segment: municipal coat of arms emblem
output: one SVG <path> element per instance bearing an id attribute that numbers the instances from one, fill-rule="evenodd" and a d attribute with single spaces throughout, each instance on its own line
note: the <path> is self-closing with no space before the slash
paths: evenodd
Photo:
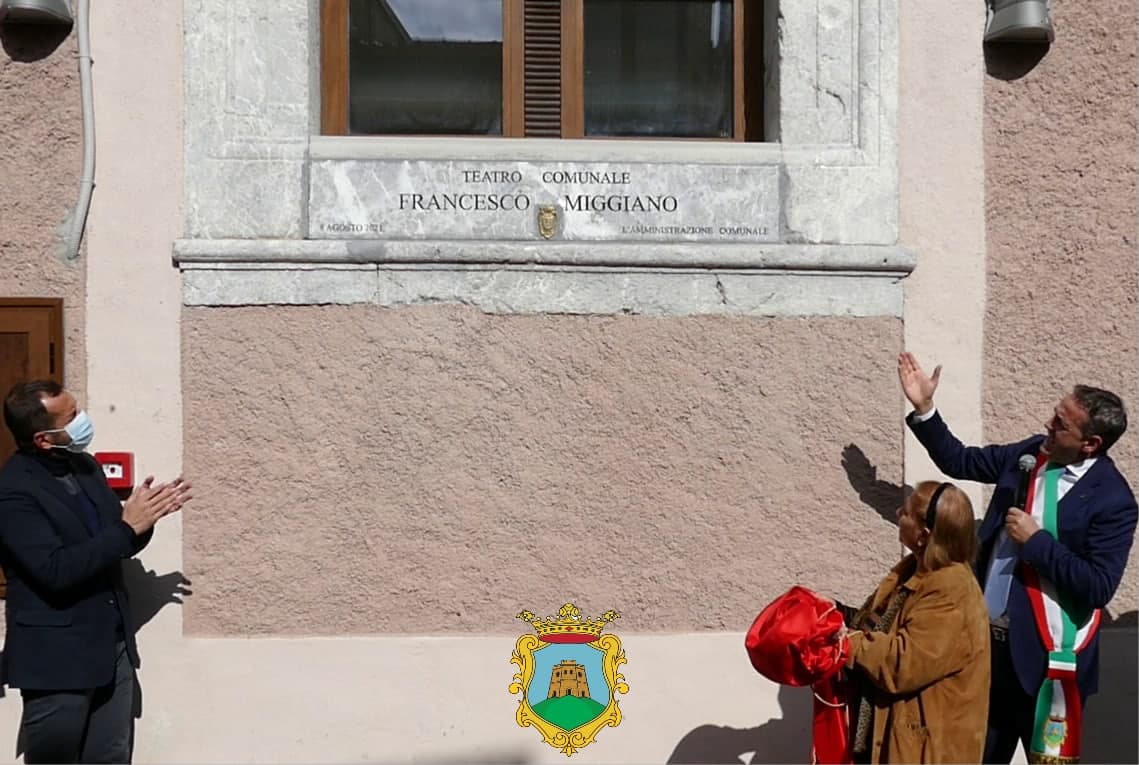
<path id="1" fill-rule="evenodd" d="M 557 233 L 559 217 L 559 208 L 555 205 L 541 205 L 538 210 L 537 218 L 539 234 L 545 239 L 549 240 Z"/>
<path id="2" fill-rule="evenodd" d="M 628 686 L 618 668 L 627 662 L 619 638 L 611 634 L 600 635 L 606 625 L 620 616 L 611 609 L 596 619 L 582 617 L 578 608 L 568 602 L 560 609 L 557 617 L 539 618 L 529 611 L 523 611 L 516 617 L 531 624 L 536 632 L 519 636 L 511 661 L 518 669 L 509 688 L 510 694 L 521 694 L 515 720 L 521 727 L 535 727 L 546 742 L 569 756 L 594 741 L 602 727 L 617 727 L 623 717 L 616 696 L 628 692 Z"/>
<path id="3" fill-rule="evenodd" d="M 1051 715 L 1044 728 L 1042 736 L 1044 743 L 1052 747 L 1060 747 L 1067 737 L 1067 724 L 1064 718 L 1053 715 Z"/>

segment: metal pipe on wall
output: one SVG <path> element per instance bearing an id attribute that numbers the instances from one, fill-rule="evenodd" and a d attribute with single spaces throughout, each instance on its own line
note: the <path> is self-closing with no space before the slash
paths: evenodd
<path id="1" fill-rule="evenodd" d="M 90 12 L 90 0 L 77 0 L 76 15 L 78 35 L 80 84 L 81 92 L 83 129 L 83 149 L 82 172 L 78 201 L 71 222 L 71 228 L 65 243 L 64 258 L 69 261 L 77 258 L 91 202 L 94 187 L 95 159 L 95 118 L 93 102 L 92 67 L 89 26 Z"/>

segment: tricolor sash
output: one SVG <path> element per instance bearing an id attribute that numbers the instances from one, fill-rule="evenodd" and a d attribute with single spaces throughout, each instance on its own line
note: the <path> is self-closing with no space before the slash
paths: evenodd
<path id="1" fill-rule="evenodd" d="M 1025 585 L 1040 638 L 1047 653 L 1048 661 L 1045 678 L 1037 695 L 1032 738 L 1027 756 L 1030 763 L 1078 763 L 1080 756 L 1082 708 L 1077 681 L 1077 656 L 1088 644 L 1099 628 L 1101 609 L 1081 609 L 1030 565 L 1023 565 Z M 1044 531 L 1058 539 L 1058 484 L 1065 467 L 1050 464 L 1042 454 L 1038 459 L 1026 502 L 1033 517 Z M 1043 502 L 1036 502 L 1037 487 L 1043 471 Z"/>

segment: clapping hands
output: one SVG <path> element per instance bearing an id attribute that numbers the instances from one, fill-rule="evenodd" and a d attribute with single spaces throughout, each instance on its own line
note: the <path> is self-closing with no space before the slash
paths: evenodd
<path id="1" fill-rule="evenodd" d="M 140 535 L 151 529 L 160 519 L 170 514 L 180 511 L 185 504 L 192 499 L 191 485 L 180 476 L 172 481 L 154 486 L 154 476 L 148 476 L 141 484 L 135 488 L 124 504 L 122 520 L 129 525 L 136 535 Z"/>

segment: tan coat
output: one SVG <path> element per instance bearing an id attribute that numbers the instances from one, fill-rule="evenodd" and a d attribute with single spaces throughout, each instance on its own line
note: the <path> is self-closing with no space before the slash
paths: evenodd
<path id="1" fill-rule="evenodd" d="M 990 641 L 988 611 L 976 579 L 969 565 L 957 563 L 930 573 L 914 573 L 902 587 L 912 591 L 887 632 L 851 632 L 851 666 L 857 666 L 874 687 L 865 689 L 875 716 L 870 744 L 873 763 L 981 763 L 986 733 L 990 676 Z M 917 567 L 912 554 L 899 563 L 876 589 L 872 608 L 884 611 L 900 579 Z"/>

